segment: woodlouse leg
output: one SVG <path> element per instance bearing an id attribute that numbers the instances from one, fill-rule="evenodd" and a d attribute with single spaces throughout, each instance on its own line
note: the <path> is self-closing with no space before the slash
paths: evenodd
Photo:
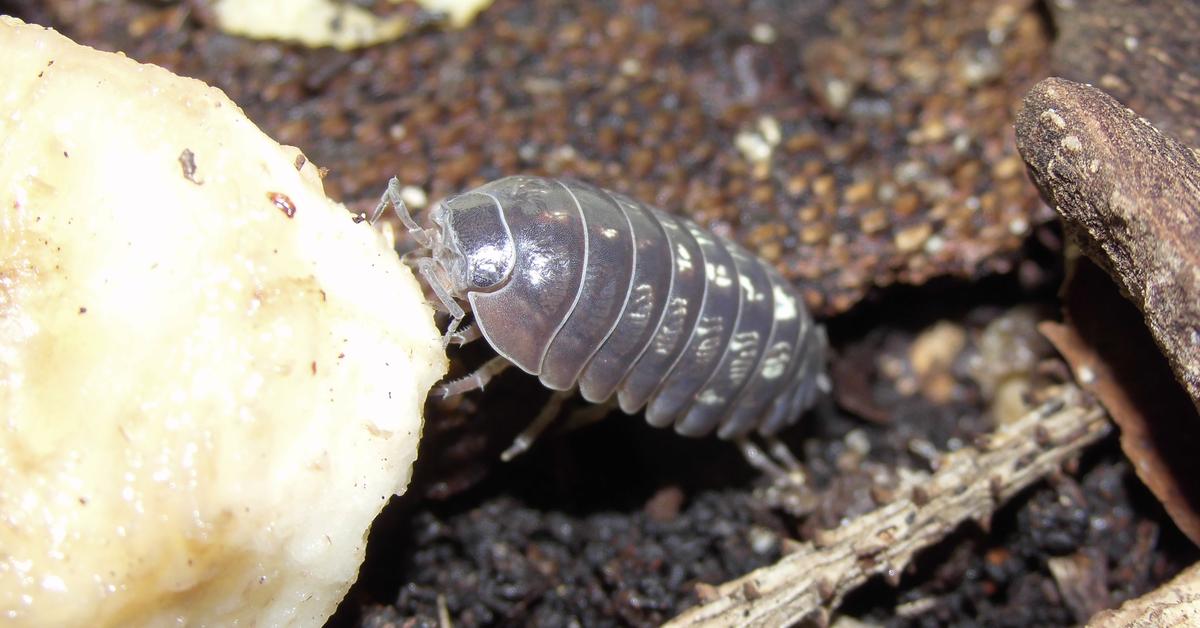
<path id="1" fill-rule="evenodd" d="M 603 419 L 618 407 L 616 395 L 601 403 L 589 404 L 570 413 L 565 420 L 563 428 L 566 431 L 577 429 L 590 425 Z"/>
<path id="2" fill-rule="evenodd" d="M 785 443 L 773 436 L 763 436 L 766 452 L 748 437 L 743 437 L 736 441 L 748 463 L 770 477 L 774 488 L 778 492 L 783 492 L 800 489 L 806 490 L 807 477 L 802 465 Z"/>
<path id="3" fill-rule="evenodd" d="M 556 391 L 548 400 L 537 417 L 523 430 L 515 437 L 513 443 L 500 455 L 503 461 L 508 462 L 528 450 L 541 434 L 560 413 L 563 403 L 574 394 L 574 389 L 565 391 Z"/>
<path id="4" fill-rule="evenodd" d="M 773 507 L 780 508 L 794 516 L 800 517 L 812 512 L 816 506 L 816 496 L 808 485 L 808 479 L 805 472 L 789 449 L 780 441 L 772 437 L 764 437 L 773 456 L 762 450 L 746 436 L 736 441 L 748 463 L 761 471 L 771 479 L 770 485 L 755 492 L 757 496 Z"/>
<path id="5" fill-rule="evenodd" d="M 478 325 L 469 323 L 467 326 L 459 328 L 452 333 L 448 333 L 449 343 L 457 346 L 461 346 L 482 338 L 482 332 Z"/>
<path id="6" fill-rule="evenodd" d="M 482 390 L 493 377 L 507 369 L 512 364 L 500 355 L 493 358 L 471 373 L 461 378 L 435 386 L 434 394 L 440 394 L 443 398 L 464 393 L 475 390 Z"/>
<path id="7" fill-rule="evenodd" d="M 747 437 L 742 437 L 735 441 L 748 463 L 770 477 L 776 482 L 784 482 L 789 480 L 789 473 L 756 444 Z"/>
<path id="8" fill-rule="evenodd" d="M 466 313 L 450 293 L 443 280 L 437 264 L 432 258 L 425 257 L 415 260 L 419 273 L 438 298 L 442 305 L 452 318 L 443 337 L 443 347 L 448 346 L 455 335 Z"/>
<path id="9" fill-rule="evenodd" d="M 764 437 L 764 441 L 772 457 L 786 469 L 791 474 L 798 473 L 803 473 L 803 467 L 786 443 L 775 436 Z"/>

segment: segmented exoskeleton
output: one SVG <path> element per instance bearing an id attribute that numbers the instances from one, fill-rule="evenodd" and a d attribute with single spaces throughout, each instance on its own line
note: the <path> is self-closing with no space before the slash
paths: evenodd
<path id="1" fill-rule="evenodd" d="M 766 263 L 730 241 L 703 230 L 692 222 L 585 183 L 515 175 L 444 200 L 432 212 L 433 227 L 421 228 L 402 205 L 398 181 L 392 180 L 375 215 L 390 205 L 429 255 L 414 262 L 453 319 L 446 337 L 467 341 L 481 334 L 500 356 L 471 376 L 443 387 L 447 394 L 477 388 L 509 363 L 537 376 L 549 389 L 569 390 L 576 386 L 589 402 L 605 402 L 615 394 L 623 411 L 633 414 L 645 406 L 647 422 L 657 427 L 673 426 L 681 435 L 698 436 L 716 431 L 721 438 L 736 439 L 754 431 L 769 436 L 797 420 L 828 385 L 824 372 L 826 343 L 823 330 L 813 322 L 795 288 Z M 463 300 L 474 315 L 475 329 L 457 331 L 465 315 Z"/>

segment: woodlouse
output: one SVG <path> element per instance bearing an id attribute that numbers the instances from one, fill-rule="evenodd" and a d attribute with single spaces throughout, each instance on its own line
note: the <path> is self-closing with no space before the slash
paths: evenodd
<path id="1" fill-rule="evenodd" d="M 392 179 L 373 217 L 390 205 L 429 256 L 415 259 L 415 266 L 453 319 L 446 336 L 465 343 L 481 335 L 500 355 L 470 376 L 441 387 L 445 395 L 475 389 L 510 363 L 537 377 L 550 389 L 565 391 L 577 386 L 585 399 L 598 404 L 616 396 L 622 410 L 632 415 L 645 406 L 647 422 L 693 437 L 715 432 L 724 439 L 739 439 L 753 431 L 769 437 L 796 420 L 829 385 L 824 373 L 826 344 L 822 328 L 814 324 L 796 290 L 769 265 L 734 243 L 704 230 L 691 222 L 586 183 L 515 175 L 444 200 L 432 212 L 433 227 L 421 228 L 402 204 L 399 181 Z M 465 300 L 474 316 L 474 327 L 457 331 L 467 312 L 459 303 Z"/>

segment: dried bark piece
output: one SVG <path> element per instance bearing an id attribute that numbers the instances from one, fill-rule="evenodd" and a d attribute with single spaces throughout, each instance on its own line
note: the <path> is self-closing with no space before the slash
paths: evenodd
<path id="1" fill-rule="evenodd" d="M 1200 403 L 1200 258 L 1195 245 L 1200 239 L 1200 154 L 1155 129 L 1149 122 L 1098 89 L 1053 77 L 1042 81 L 1026 96 L 1016 124 L 1018 146 L 1045 198 L 1054 206 L 1087 254 L 1107 271 L 1142 312 L 1155 339 L 1195 403 Z"/>
<path id="2" fill-rule="evenodd" d="M 880 574 L 895 582 L 917 552 L 943 538 L 966 520 L 987 522 L 996 508 L 1020 491 L 1055 470 L 1108 432 L 1110 425 L 1102 409 L 1088 400 L 1077 387 L 1066 385 L 1047 392 L 1049 400 L 1017 422 L 998 429 L 976 448 L 970 447 L 945 455 L 933 476 L 922 473 L 907 474 L 898 493 L 905 496 L 835 529 L 824 531 L 775 564 L 716 587 L 716 597 L 676 617 L 666 626 L 788 626 L 806 619 L 824 620 L 846 595 L 868 579 Z"/>
<path id="3" fill-rule="evenodd" d="M 1160 501 L 1176 525 L 1194 542 L 1200 545 L 1200 484 L 1194 480 L 1200 476 L 1200 459 L 1194 453 L 1200 450 L 1200 431 L 1195 428 L 1197 419 L 1190 399 L 1174 381 L 1166 362 L 1156 349 L 1135 308 L 1119 296 L 1104 273 L 1084 258 L 1077 263 L 1064 295 L 1066 323 L 1043 322 L 1039 328 L 1071 366 L 1082 387 L 1096 395 L 1121 428 L 1120 446 L 1133 463 L 1134 471 Z"/>
<path id="4" fill-rule="evenodd" d="M 1081 622 L 1108 607 L 1110 599 L 1106 581 L 1107 575 L 1107 560 L 1101 551 L 1092 548 L 1066 556 L 1055 556 L 1047 559 L 1047 566 L 1053 577 L 1066 604 L 1071 610 L 1077 621 Z"/>
<path id="5" fill-rule="evenodd" d="M 1059 32 L 1051 51 L 1054 74 L 1076 81 L 1094 84 L 1143 114 L 1162 130 L 1192 145 L 1200 144 L 1200 48 L 1200 40 L 1195 35 L 1200 29 L 1200 4 L 1193 2 L 1138 2 L 1130 0 L 1090 0 L 1086 2 L 1046 2 Z"/>
<path id="6" fill-rule="evenodd" d="M 1119 609 L 1104 611 L 1094 616 L 1088 624 L 1088 628 L 1115 628 L 1119 627 L 1148 628 L 1162 628 L 1183 627 L 1200 625 L 1200 563 L 1189 568 L 1164 585 L 1145 595 L 1125 603 Z"/>

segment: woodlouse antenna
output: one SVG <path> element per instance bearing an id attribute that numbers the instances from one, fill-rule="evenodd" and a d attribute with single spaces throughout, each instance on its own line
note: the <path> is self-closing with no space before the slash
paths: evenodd
<path id="1" fill-rule="evenodd" d="M 389 181 L 386 189 L 376 207 L 368 217 L 369 223 L 373 225 L 380 217 L 389 205 L 391 205 L 397 217 L 420 246 L 427 248 L 432 247 L 432 239 L 427 230 L 419 226 L 404 202 L 402 197 L 401 186 L 398 178 L 392 177 Z"/>

